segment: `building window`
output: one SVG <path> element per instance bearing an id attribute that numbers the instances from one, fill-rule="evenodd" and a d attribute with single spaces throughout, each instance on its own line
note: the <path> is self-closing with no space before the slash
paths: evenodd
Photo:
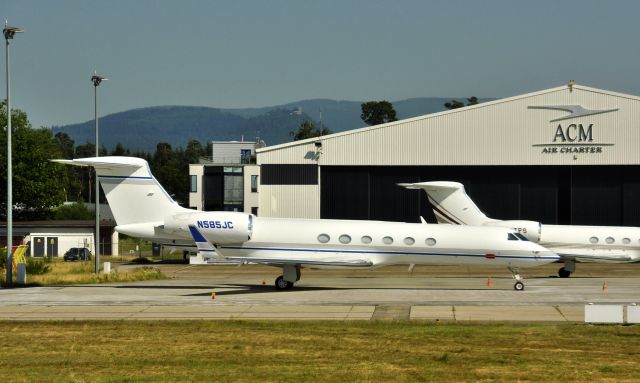
<path id="1" fill-rule="evenodd" d="M 250 149 L 241 149 L 241 163 L 243 164 L 247 164 L 251 163 L 252 154 Z"/>
<path id="2" fill-rule="evenodd" d="M 255 193 L 256 192 L 258 191 L 258 175 L 251 175 L 251 192 Z"/>
<path id="3" fill-rule="evenodd" d="M 194 193 L 197 192 L 197 175 L 191 175 L 190 178 L 190 192 Z"/>
<path id="4" fill-rule="evenodd" d="M 251 207 L 251 214 L 256 215 L 254 216 L 258 216 L 258 207 Z"/>

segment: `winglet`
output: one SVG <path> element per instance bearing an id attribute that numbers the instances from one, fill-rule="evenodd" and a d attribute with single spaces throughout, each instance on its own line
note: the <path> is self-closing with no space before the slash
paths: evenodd
<path id="1" fill-rule="evenodd" d="M 214 246 L 199 232 L 195 226 L 189 224 L 189 230 L 194 240 L 199 252 L 207 253 L 205 252 L 211 253 L 211 252 L 215 253 L 216 251 Z"/>

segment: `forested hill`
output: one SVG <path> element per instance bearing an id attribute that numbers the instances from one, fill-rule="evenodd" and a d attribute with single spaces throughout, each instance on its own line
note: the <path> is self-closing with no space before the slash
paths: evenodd
<path id="1" fill-rule="evenodd" d="M 221 109 L 206 107 L 180 106 L 167 106 L 140 108 L 100 117 L 100 145 L 110 150 L 119 143 L 132 151 L 143 151 L 154 152 L 158 142 L 168 142 L 175 148 L 180 146 L 185 147 L 189 139 L 196 139 L 202 142 L 230 140 L 253 140 L 258 137 L 270 145 L 292 141 L 289 132 L 296 131 L 303 120 L 310 119 L 318 123 L 322 111 L 322 124 L 333 132 L 337 132 L 359 128 L 366 125 L 360 120 L 361 102 L 319 99 L 302 101 L 272 107 L 237 109 Z M 414 98 L 405 100 L 392 102 L 399 118 L 403 119 L 445 110 L 443 104 L 451 98 Z M 79 145 L 94 141 L 94 120 L 83 123 L 53 127 L 53 133 L 66 132 Z"/>

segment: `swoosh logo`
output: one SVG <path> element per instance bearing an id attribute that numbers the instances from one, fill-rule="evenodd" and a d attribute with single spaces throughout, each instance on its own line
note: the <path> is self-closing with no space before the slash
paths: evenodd
<path id="1" fill-rule="evenodd" d="M 618 108 L 612 109 L 603 109 L 599 110 L 593 109 L 586 109 L 579 105 L 553 105 L 549 106 L 528 106 L 528 109 L 535 109 L 558 110 L 565 111 L 571 113 L 565 117 L 556 118 L 549 121 L 552 122 L 574 118 L 588 116 L 616 111 L 620 110 Z"/>

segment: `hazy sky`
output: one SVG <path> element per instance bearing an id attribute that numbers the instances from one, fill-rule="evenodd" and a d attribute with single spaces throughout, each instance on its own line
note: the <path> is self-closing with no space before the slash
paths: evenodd
<path id="1" fill-rule="evenodd" d="M 640 96 L 640 48 L 637 19 L 640 14 L 640 1 L 566 0 L 505 1 L 309 0 L 198 1 L 194 0 L 0 0 L 0 13 L 11 24 L 27 30 L 11 43 L 12 105 L 27 112 L 34 126 L 48 126 L 87 121 L 93 118 L 93 87 L 89 79 L 94 69 L 111 79 L 99 87 L 99 115 L 147 106 L 164 105 L 197 105 L 217 107 L 242 107 L 269 106 L 308 98 L 327 98 L 347 100 L 400 99 L 424 96 L 452 96 L 505 97 L 561 85 L 572 79 L 581 84 Z M 0 95 L 7 97 L 3 62 Z"/>

